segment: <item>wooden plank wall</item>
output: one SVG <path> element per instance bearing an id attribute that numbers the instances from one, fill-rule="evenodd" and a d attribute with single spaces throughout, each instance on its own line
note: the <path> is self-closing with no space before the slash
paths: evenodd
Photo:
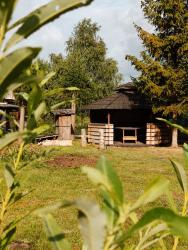
<path id="1" fill-rule="evenodd" d="M 149 145 L 156 146 L 162 144 L 168 144 L 170 143 L 171 135 L 171 129 L 164 124 L 152 123 L 147 123 L 146 136 L 146 144 Z"/>
<path id="2" fill-rule="evenodd" d="M 100 131 L 103 130 L 104 132 L 104 136 L 105 144 L 106 146 L 115 144 L 114 143 L 114 126 L 113 124 L 91 123 L 88 126 L 88 143 L 97 144 L 101 143 L 100 142 Z"/>

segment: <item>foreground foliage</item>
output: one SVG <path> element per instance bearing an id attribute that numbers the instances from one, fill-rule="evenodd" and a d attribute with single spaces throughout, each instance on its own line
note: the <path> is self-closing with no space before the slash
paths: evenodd
<path id="1" fill-rule="evenodd" d="M 27 71 L 33 60 L 40 52 L 41 48 L 22 47 L 18 49 L 14 49 L 14 46 L 29 36 L 44 25 L 58 17 L 63 13 L 91 2 L 86 0 L 55 0 L 51 1 L 47 4 L 40 7 L 24 17 L 11 24 L 11 18 L 13 15 L 18 0 L 0 0 L 0 91 L 0 101 L 2 101 L 4 97 L 9 91 L 13 91 L 24 84 L 30 84 L 31 88 L 30 93 L 24 93 L 24 98 L 27 102 L 27 113 L 28 117 L 27 122 L 27 127 L 25 130 L 18 132 L 13 132 L 3 136 L 3 131 L 1 128 L 0 151 L 10 144 L 19 139 L 21 143 L 20 144 L 17 156 L 12 163 L 5 164 L 4 169 L 4 176 L 6 184 L 6 190 L 1 194 L 0 228 L 0 248 L 4 249 L 7 247 L 15 233 L 17 223 L 24 217 L 14 218 L 10 221 L 7 220 L 7 214 L 14 203 L 23 198 L 27 193 L 23 193 L 19 191 L 20 184 L 17 179 L 17 175 L 24 167 L 20 162 L 22 157 L 24 146 L 34 139 L 38 135 L 44 132 L 49 126 L 45 124 L 38 126 L 39 122 L 42 116 L 49 110 L 46 105 L 45 98 L 42 91 L 42 87 L 49 79 L 52 75 L 48 75 L 46 79 L 43 79 L 37 76 L 33 78 Z M 19 128 L 21 125 L 14 120 L 15 125 Z M 10 31 L 10 38 L 6 37 Z M 17 31 L 12 32 L 13 28 Z M 22 75 L 24 71 L 26 74 Z M 6 116 L 5 112 L 3 115 Z"/>
<path id="2" fill-rule="evenodd" d="M 126 243 L 128 239 L 136 234 L 138 235 L 137 244 L 132 245 L 131 249 L 146 249 L 157 243 L 161 249 L 166 249 L 165 238 L 171 235 L 175 235 L 173 249 L 177 249 L 178 243 L 180 238 L 188 239 L 188 219 L 187 215 L 188 195 L 188 182 L 184 168 L 176 162 L 172 160 L 172 165 L 176 174 L 179 183 L 184 194 L 184 202 L 182 210 L 178 212 L 178 208 L 175 203 L 169 190 L 169 181 L 164 178 L 157 178 L 147 187 L 142 195 L 135 202 L 128 202 L 125 198 L 122 184 L 119 178 L 109 162 L 103 157 L 98 163 L 96 168 L 90 168 L 84 167 L 82 170 L 99 189 L 102 202 L 102 208 L 96 203 L 84 199 L 73 201 L 59 202 L 51 206 L 37 210 L 35 213 L 43 218 L 49 239 L 54 247 L 54 249 L 71 249 L 70 245 L 64 237 L 60 228 L 51 214 L 55 209 L 70 206 L 75 206 L 78 210 L 79 229 L 80 228 L 84 241 L 83 249 L 129 249 Z M 165 194 L 171 208 L 156 207 L 149 210 L 140 218 L 137 212 L 141 207 L 153 202 L 164 194 Z M 185 144 L 184 149 L 186 163 L 188 166 L 188 146 Z"/>

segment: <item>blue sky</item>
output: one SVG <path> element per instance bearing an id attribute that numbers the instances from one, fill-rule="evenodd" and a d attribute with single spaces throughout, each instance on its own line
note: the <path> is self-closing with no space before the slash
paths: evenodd
<path id="1" fill-rule="evenodd" d="M 24 44 L 35 46 L 42 46 L 43 50 L 40 55 L 41 58 L 47 59 L 50 53 L 60 53 L 65 54 L 65 43 L 71 35 L 73 28 L 78 22 L 84 18 L 90 18 L 101 26 L 101 30 L 99 34 L 105 42 L 108 49 L 108 56 L 115 58 L 118 62 L 120 72 L 123 74 L 125 82 L 129 81 L 131 75 L 135 77 L 136 73 L 129 63 L 124 60 L 126 54 L 132 54 L 138 56 L 142 48 L 141 46 L 141 42 L 137 36 L 134 27 L 133 22 L 147 29 L 151 29 L 144 19 L 140 6 L 140 0 L 94 0 L 94 2 L 89 6 L 78 9 L 65 14 L 53 22 L 42 28 L 30 37 Z M 24 15 L 42 4 L 49 2 L 49 0 L 20 0 L 15 15 L 13 19 L 15 20 L 19 17 Z"/>

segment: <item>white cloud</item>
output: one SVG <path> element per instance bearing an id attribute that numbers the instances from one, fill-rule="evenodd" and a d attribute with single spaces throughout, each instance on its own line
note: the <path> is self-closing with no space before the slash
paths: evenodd
<path id="1" fill-rule="evenodd" d="M 128 61 L 127 63 L 124 58 L 126 54 L 133 54 L 138 56 L 141 49 L 141 43 L 138 38 L 134 27 L 133 22 L 145 27 L 150 28 L 145 21 L 139 5 L 139 0 L 95 0 L 91 5 L 68 13 L 48 25 L 35 33 L 31 38 L 24 43 L 34 46 L 42 46 L 43 50 L 41 56 L 47 58 L 50 53 L 64 53 L 65 49 L 65 42 L 70 36 L 73 30 L 73 28 L 82 18 L 90 18 L 101 26 L 100 34 L 106 43 L 108 50 L 108 55 L 118 60 L 120 72 L 124 75 L 125 81 L 129 81 L 129 76 L 136 74 Z M 49 1 L 45 0 L 31 0 L 33 1 L 20 0 L 14 19 L 26 14 L 33 9 Z"/>

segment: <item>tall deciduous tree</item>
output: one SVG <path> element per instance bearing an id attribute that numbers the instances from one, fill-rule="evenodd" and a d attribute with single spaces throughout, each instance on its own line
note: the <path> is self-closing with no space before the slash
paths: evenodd
<path id="1" fill-rule="evenodd" d="M 145 17 L 154 27 L 154 33 L 149 33 L 137 25 L 136 28 L 139 36 L 145 48 L 145 49 L 141 54 L 141 59 L 129 55 L 125 58 L 131 61 L 131 62 L 140 73 L 139 77 L 134 80 L 140 90 L 152 100 L 154 112 L 162 112 L 163 116 L 172 117 L 175 121 L 188 110 L 188 79 L 187 75 L 188 69 L 188 5 L 187 0 L 141 0 L 141 6 Z M 177 130 L 174 128 L 172 135 L 172 146 L 177 146 Z"/>
<path id="2" fill-rule="evenodd" d="M 104 41 L 98 35 L 100 28 L 97 23 L 93 23 L 90 19 L 83 19 L 74 29 L 71 37 L 67 42 L 66 50 L 67 54 L 65 58 L 60 55 L 51 55 L 51 61 L 52 69 L 57 72 L 56 76 L 54 80 L 60 85 L 64 84 L 63 85 L 64 87 L 75 86 L 81 90 L 78 93 L 78 103 L 80 107 L 85 104 L 87 104 L 94 100 L 98 99 L 107 95 L 111 93 L 115 86 L 120 82 L 122 77 L 118 71 L 117 62 L 111 58 L 107 58 L 107 50 Z"/>

